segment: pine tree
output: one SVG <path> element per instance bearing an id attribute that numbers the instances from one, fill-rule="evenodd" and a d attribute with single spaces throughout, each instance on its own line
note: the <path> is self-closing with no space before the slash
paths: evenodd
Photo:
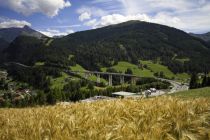
<path id="1" fill-rule="evenodd" d="M 198 88 L 197 79 L 197 74 L 193 73 L 191 77 L 190 86 L 189 88 L 192 89 Z"/>
<path id="2" fill-rule="evenodd" d="M 55 93 L 51 91 L 51 93 L 50 91 L 47 95 L 47 103 L 52 105 L 56 103 L 56 98 Z"/>
<path id="3" fill-rule="evenodd" d="M 206 75 L 205 75 L 202 82 L 202 87 L 206 87 L 207 85 L 208 79 Z"/>

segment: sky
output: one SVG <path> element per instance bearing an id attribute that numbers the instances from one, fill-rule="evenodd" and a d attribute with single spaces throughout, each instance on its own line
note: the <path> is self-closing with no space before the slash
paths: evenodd
<path id="1" fill-rule="evenodd" d="M 131 20 L 137 20 L 161 24 L 177 28 L 187 32 L 200 33 L 210 32 L 210 0 L 0 0 L 0 28 L 20 27 L 20 28 L 26 25 L 49 36 L 56 36 L 65 35 L 79 31 L 88 30 L 128 21 Z"/>

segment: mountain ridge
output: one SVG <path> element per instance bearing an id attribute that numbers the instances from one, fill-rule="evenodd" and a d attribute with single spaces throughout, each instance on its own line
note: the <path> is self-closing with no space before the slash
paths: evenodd
<path id="1" fill-rule="evenodd" d="M 168 26 L 140 21 L 131 21 L 123 23 L 92 30 L 77 32 L 60 38 L 56 38 L 52 40 L 49 46 L 48 46 L 43 42 L 36 47 L 31 47 L 36 50 L 31 51 L 30 46 L 34 46 L 28 42 L 26 38 L 21 41 L 15 40 L 5 52 L 8 56 L 12 56 L 14 60 L 18 60 L 23 63 L 32 64 L 37 61 L 44 61 L 56 63 L 63 66 L 78 63 L 88 70 L 100 70 L 101 67 L 109 67 L 120 61 L 127 61 L 137 65 L 140 60 L 146 60 L 159 61 L 164 65 L 169 67 L 174 73 L 191 72 L 202 72 L 210 69 L 210 50 L 208 44 L 200 39 L 192 36 L 185 32 Z M 14 50 L 18 50 L 20 52 L 21 56 L 14 57 L 10 54 L 15 54 Z M 179 60 L 183 59 L 189 60 L 183 62 Z M 20 57 L 25 56 L 27 60 Z M 39 42 L 38 40 L 34 42 Z M 20 47 L 24 45 L 25 47 Z"/>
<path id="2" fill-rule="evenodd" d="M 190 33 L 190 35 L 201 39 L 209 43 L 210 45 L 210 32 L 209 32 L 202 34 L 198 34 Z"/>
<path id="3" fill-rule="evenodd" d="M 2 38 L 8 42 L 10 42 L 10 43 L 17 37 L 21 35 L 30 36 L 31 36 L 39 38 L 45 37 L 46 36 L 41 33 L 29 27 L 29 26 L 26 25 L 22 28 L 13 27 L 11 28 L 4 28 L 0 29 L 0 38 Z"/>

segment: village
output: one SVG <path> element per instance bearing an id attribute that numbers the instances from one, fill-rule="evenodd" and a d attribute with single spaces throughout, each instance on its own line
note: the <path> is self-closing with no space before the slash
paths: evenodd
<path id="1" fill-rule="evenodd" d="M 30 89 L 28 85 L 18 82 L 16 82 L 9 77 L 7 72 L 5 71 L 0 71 L 0 104 L 7 102 L 8 99 L 13 104 L 17 104 L 21 102 L 23 100 L 32 96 L 36 96 L 36 91 L 31 88 Z M 160 89 L 152 88 L 147 89 L 147 90 L 136 93 L 121 91 L 117 92 L 113 92 L 110 97 L 106 96 L 96 96 L 92 97 L 82 100 L 79 101 L 84 102 L 93 102 L 99 100 L 110 100 L 118 98 L 146 98 L 164 95 L 165 94 L 171 94 L 176 92 L 188 90 L 189 87 L 180 83 L 174 81 L 168 80 L 168 81 L 171 85 L 170 89 L 166 89 L 164 90 Z M 68 104 L 68 102 L 62 102 L 58 104 Z M 163 79 L 161 80 L 165 80 L 167 79 Z"/>
<path id="2" fill-rule="evenodd" d="M 18 82 L 13 81 L 9 76 L 8 78 L 8 73 L 5 71 L 0 71 L 0 104 L 4 102 L 7 102 L 7 100 L 11 100 L 11 102 L 15 104 L 24 99 L 27 97 L 29 97 L 33 94 L 37 94 L 34 92 L 32 92 L 32 90 L 28 88 L 29 87 L 25 85 Z"/>

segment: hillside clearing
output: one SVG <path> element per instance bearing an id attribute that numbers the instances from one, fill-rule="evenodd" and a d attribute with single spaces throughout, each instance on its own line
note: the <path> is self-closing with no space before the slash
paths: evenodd
<path id="1" fill-rule="evenodd" d="M 45 62 L 37 62 L 33 65 L 36 66 L 44 66 L 45 64 Z"/>
<path id="2" fill-rule="evenodd" d="M 62 72 L 61 76 L 57 78 L 53 78 L 51 81 L 52 85 L 51 88 L 53 89 L 57 88 L 58 89 L 63 89 L 63 88 L 67 83 L 66 79 L 70 77 L 70 76 L 63 72 Z"/>
<path id="3" fill-rule="evenodd" d="M 147 66 L 147 68 L 139 68 L 137 65 L 122 61 L 118 62 L 118 64 L 111 67 L 109 68 L 112 68 L 119 72 L 125 73 L 125 72 L 128 68 L 132 70 L 134 75 L 136 75 L 142 77 L 154 77 L 154 73 L 158 73 L 163 72 L 166 77 L 167 78 L 172 79 L 170 78 L 175 78 L 175 80 L 180 81 L 185 81 L 190 78 L 189 74 L 185 73 L 174 74 L 173 72 L 168 69 L 169 68 L 165 66 L 158 63 L 152 63 L 154 62 L 147 60 L 149 61 L 142 61 L 141 59 L 140 63 Z M 105 68 L 100 69 L 104 72 L 108 69 L 106 68 Z"/>
<path id="4" fill-rule="evenodd" d="M 73 71 L 79 71 L 83 72 L 86 71 L 81 65 L 77 64 L 75 66 L 71 66 L 70 69 Z M 96 82 L 97 80 L 97 76 L 96 75 L 92 75 L 88 77 L 88 81 L 89 80 Z M 100 77 L 101 82 L 106 83 L 108 82 L 104 79 L 102 78 L 101 78 Z M 84 77 L 84 74 L 78 74 L 83 77 Z"/>
<path id="5" fill-rule="evenodd" d="M 185 58 L 181 59 L 177 58 L 174 60 L 176 60 L 183 63 L 188 62 L 191 60 L 189 58 Z"/>
<path id="6" fill-rule="evenodd" d="M 149 70 L 147 69 L 141 69 L 137 67 L 139 66 L 129 63 L 130 62 L 119 61 L 117 65 L 110 67 L 112 68 L 119 72 L 125 73 L 125 71 L 129 68 L 132 70 L 133 74 L 138 76 L 145 77 L 154 77 L 153 73 Z M 101 70 L 105 72 L 107 69 L 108 68 L 102 68 Z"/>
<path id="7" fill-rule="evenodd" d="M 152 72 L 156 73 L 157 72 L 161 72 L 162 71 L 166 77 L 170 78 L 175 77 L 175 74 L 168 69 L 169 68 L 158 63 L 154 63 L 150 61 L 139 61 L 142 63 L 140 64 L 147 65 L 148 69 L 152 70 Z"/>

